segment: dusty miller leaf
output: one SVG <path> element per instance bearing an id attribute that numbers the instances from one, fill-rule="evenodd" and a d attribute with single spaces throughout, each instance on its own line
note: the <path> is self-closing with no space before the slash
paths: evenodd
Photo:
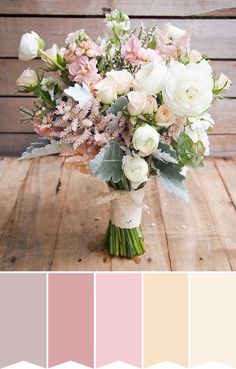
<path id="1" fill-rule="evenodd" d="M 152 162 L 152 167 L 160 177 L 161 181 L 162 184 L 167 191 L 174 194 L 178 197 L 184 200 L 185 200 L 188 204 L 189 200 L 186 187 L 182 184 L 185 179 L 185 178 L 181 173 L 180 175 L 181 168 L 180 166 L 175 164 L 169 163 L 167 164 L 160 161 L 154 159 Z"/>
<path id="2" fill-rule="evenodd" d="M 27 147 L 26 151 L 22 153 L 21 157 L 17 160 L 22 160 L 34 158 L 38 157 L 51 155 L 61 153 L 61 152 L 70 150 L 73 147 L 69 144 L 62 144 L 57 141 L 53 140 L 50 140 L 46 138 L 40 138 L 38 142 L 31 143 L 29 147 Z"/>
<path id="3" fill-rule="evenodd" d="M 127 106 L 128 102 L 127 98 L 124 96 L 120 96 L 116 101 L 112 103 L 110 108 L 107 110 L 107 114 L 112 114 L 117 115 L 117 113 L 121 111 Z"/>
<path id="4" fill-rule="evenodd" d="M 112 132 L 114 132 L 118 127 L 119 121 L 122 115 L 122 112 L 118 112 L 116 117 L 115 115 L 114 117 L 111 121 L 111 122 L 108 123 L 108 129 Z"/>
<path id="5" fill-rule="evenodd" d="M 160 141 L 158 148 L 153 154 L 154 157 L 166 163 L 169 163 L 178 164 L 178 158 L 176 152 L 171 145 L 165 143 L 161 143 Z"/>
<path id="6" fill-rule="evenodd" d="M 92 161 L 90 161 L 90 167 L 94 175 L 105 181 L 109 181 L 111 178 L 114 183 L 120 182 L 118 181 L 123 177 L 122 162 L 123 152 L 119 145 L 116 141 L 110 141 L 104 148 L 100 150 L 100 151 Z"/>

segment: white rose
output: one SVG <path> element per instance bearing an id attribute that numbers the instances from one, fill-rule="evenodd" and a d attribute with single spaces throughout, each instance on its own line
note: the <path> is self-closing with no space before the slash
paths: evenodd
<path id="1" fill-rule="evenodd" d="M 178 39 L 185 35 L 186 31 L 179 28 L 169 23 L 168 23 L 164 25 L 164 31 L 167 35 L 167 36 L 173 40 L 177 40 Z"/>
<path id="2" fill-rule="evenodd" d="M 175 116 L 174 115 L 170 109 L 164 104 L 160 106 L 157 111 L 154 118 L 156 123 L 160 126 L 167 128 L 174 123 Z"/>
<path id="3" fill-rule="evenodd" d="M 197 64 L 190 63 L 186 65 L 176 62 L 171 64 L 165 77 L 162 90 L 164 103 L 171 109 L 173 113 L 180 116 L 184 115 L 191 116 L 199 115 L 209 108 L 212 101 L 213 95 L 212 91 L 213 87 L 213 80 L 211 74 L 202 67 L 201 63 Z"/>
<path id="4" fill-rule="evenodd" d="M 126 70 L 124 69 L 120 71 L 113 70 L 107 73 L 106 75 L 110 78 L 116 83 L 117 87 L 117 94 L 120 95 L 125 95 L 129 92 L 132 85 L 133 79 L 133 75 Z"/>
<path id="5" fill-rule="evenodd" d="M 110 78 L 106 77 L 95 85 L 96 91 L 96 96 L 100 98 L 102 103 L 107 104 L 111 104 L 116 98 L 117 100 L 117 86 L 115 82 Z"/>
<path id="6" fill-rule="evenodd" d="M 159 143 L 159 138 L 160 136 L 158 132 L 151 126 L 147 124 L 136 129 L 134 133 L 132 141 L 133 145 L 136 150 L 139 150 L 139 155 L 143 156 L 147 156 L 154 152 L 157 148 Z"/>
<path id="7" fill-rule="evenodd" d="M 58 62 L 58 54 L 63 60 L 63 55 L 65 51 L 65 48 L 58 48 L 58 47 L 56 44 L 52 44 L 54 45 L 49 49 L 44 51 L 46 55 L 42 55 L 41 59 L 48 63 L 53 65 L 53 64 Z M 48 56 L 49 58 L 46 57 Z"/>
<path id="8" fill-rule="evenodd" d="M 144 114 L 154 114 L 157 110 L 157 103 L 156 99 L 152 96 L 148 96 L 147 98 L 146 105 L 143 111 L 141 112 Z"/>
<path id="9" fill-rule="evenodd" d="M 201 53 L 194 49 L 190 51 L 189 58 L 189 62 L 191 63 L 195 63 L 199 62 L 202 58 L 202 57 Z"/>
<path id="10" fill-rule="evenodd" d="M 129 101 L 127 107 L 127 109 L 130 115 L 133 116 L 137 116 L 141 114 L 145 107 L 146 106 L 147 96 L 145 92 L 134 91 L 130 91 L 127 96 Z"/>
<path id="11" fill-rule="evenodd" d="M 220 77 L 219 78 L 215 83 L 215 87 L 214 88 L 218 90 L 222 90 L 220 89 L 227 90 L 229 88 L 232 83 L 233 82 L 229 79 L 228 78 L 225 74 L 221 73 Z"/>
<path id="12" fill-rule="evenodd" d="M 138 156 L 133 157 L 129 155 L 125 156 L 124 155 L 123 160 L 122 159 L 123 164 L 122 168 L 127 179 L 131 181 L 132 187 L 134 189 L 136 189 L 139 185 L 148 180 L 148 170 L 149 170 L 147 162 L 143 159 Z"/>
<path id="13" fill-rule="evenodd" d="M 26 61 L 31 60 L 37 57 L 39 52 L 39 48 L 44 48 L 45 44 L 38 34 L 32 31 L 30 32 L 32 33 L 25 33 L 22 37 L 20 42 L 19 51 L 19 59 L 23 61 Z"/>
<path id="14" fill-rule="evenodd" d="M 18 86 L 25 87 L 31 87 L 33 88 L 37 86 L 39 81 L 37 75 L 35 71 L 29 68 L 23 71 L 23 72 L 17 80 L 16 82 Z"/>
<path id="15" fill-rule="evenodd" d="M 147 63 L 143 64 L 140 70 L 136 73 L 135 78 L 133 82 L 133 88 L 134 90 L 143 91 L 147 93 L 147 95 L 154 95 L 158 94 L 161 90 L 164 77 L 166 71 L 166 67 L 165 66 L 161 64 L 150 63 Z"/>

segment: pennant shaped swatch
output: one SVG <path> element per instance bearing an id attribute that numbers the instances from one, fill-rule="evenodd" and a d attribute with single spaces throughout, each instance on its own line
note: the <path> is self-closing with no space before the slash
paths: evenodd
<path id="1" fill-rule="evenodd" d="M 73 361 L 85 365 L 89 367 L 93 367 L 94 361 L 94 297 L 94 279 L 93 274 L 50 274 L 49 277 L 49 361 L 49 367 L 61 364 L 68 361 Z"/>
<path id="2" fill-rule="evenodd" d="M 141 367 L 142 363 L 142 348 L 141 344 L 142 338 L 142 331 L 141 324 L 142 320 L 141 309 L 141 274 L 129 274 L 97 274 L 96 279 L 97 292 L 96 293 L 96 337 L 97 367 L 118 361 L 122 361 L 134 366 Z"/>
<path id="3" fill-rule="evenodd" d="M 143 322 L 144 330 L 144 368 L 162 362 L 169 361 L 184 366 L 188 366 L 188 278 L 187 274 L 169 274 L 171 273 L 161 274 L 145 274 L 143 284 L 144 294 L 143 298 L 144 314 Z"/>
<path id="4" fill-rule="evenodd" d="M 0 294 L 1 298 L 0 309 L 0 367 L 6 366 L 23 361 L 27 361 L 40 366 L 46 367 L 46 286 L 46 274 L 6 273 L 8 274 L 0 274 Z"/>

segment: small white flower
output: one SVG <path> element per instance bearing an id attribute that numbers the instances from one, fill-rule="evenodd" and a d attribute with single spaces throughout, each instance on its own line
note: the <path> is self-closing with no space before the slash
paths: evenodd
<path id="1" fill-rule="evenodd" d="M 197 117 L 189 117 L 188 119 L 189 123 L 185 128 L 185 132 L 191 139 L 194 143 L 201 141 L 205 149 L 205 155 L 209 155 L 209 141 L 208 137 L 207 130 L 214 125 L 214 121 L 209 113 L 206 113 L 202 115 Z"/>
<path id="2" fill-rule="evenodd" d="M 58 54 L 63 60 L 64 51 L 65 53 L 65 48 L 57 48 L 59 47 L 55 44 L 53 44 L 53 46 L 49 49 L 45 50 L 45 54 L 46 52 L 47 56 L 42 54 L 41 58 L 46 62 L 51 65 L 58 62 Z M 48 55 L 49 59 L 47 57 Z"/>
<path id="3" fill-rule="evenodd" d="M 58 83 L 51 77 L 44 77 L 41 82 L 40 85 L 42 90 L 48 92 L 50 94 L 51 100 L 55 100 L 54 91 L 55 85 Z"/>
<path id="4" fill-rule="evenodd" d="M 102 103 L 110 105 L 108 104 L 110 104 L 115 100 L 117 99 L 117 86 L 116 82 L 112 79 L 108 77 L 106 77 L 95 85 L 96 91 L 96 96 L 100 98 Z"/>
<path id="5" fill-rule="evenodd" d="M 149 170 L 147 162 L 143 159 L 138 156 L 133 157 L 130 155 L 125 155 L 122 160 L 123 164 L 122 168 L 127 179 L 131 182 L 132 188 L 132 189 L 136 189 L 139 185 L 148 180 L 148 172 Z"/>
<path id="6" fill-rule="evenodd" d="M 156 150 L 158 146 L 159 142 L 159 138 L 160 136 L 158 132 L 151 126 L 147 124 L 137 128 L 134 133 L 132 140 L 133 145 L 135 149 L 139 151 L 139 155 L 142 156 L 148 156 Z"/>
<path id="7" fill-rule="evenodd" d="M 112 29 L 119 33 L 119 31 L 123 30 L 124 31 L 128 31 L 130 28 L 130 23 L 128 15 L 121 11 L 115 9 L 115 10 L 111 12 L 112 13 L 106 15 L 105 23 L 109 29 Z"/>
<path id="8" fill-rule="evenodd" d="M 145 108 L 147 100 L 147 96 L 145 92 L 134 91 L 130 91 L 127 96 L 129 101 L 127 107 L 127 109 L 130 115 L 133 116 L 137 116 L 141 114 Z"/>
<path id="9" fill-rule="evenodd" d="M 16 82 L 18 86 L 23 87 L 33 88 L 37 86 L 39 82 L 38 79 L 37 75 L 35 71 L 29 68 L 25 69 L 23 72 L 17 80 Z"/>
<path id="10" fill-rule="evenodd" d="M 200 52 L 194 49 L 190 51 L 189 56 L 189 62 L 191 63 L 195 63 L 199 62 L 202 58 L 202 56 Z"/>
<path id="11" fill-rule="evenodd" d="M 144 114 L 154 114 L 157 110 L 157 103 L 156 99 L 152 96 L 148 96 L 147 99 L 145 107 L 143 111 L 141 112 Z"/>
<path id="12" fill-rule="evenodd" d="M 84 29 L 81 29 L 76 31 L 72 33 L 70 33 L 68 34 L 66 39 L 65 41 L 66 45 L 71 45 L 76 42 L 76 41 L 81 40 L 81 41 L 87 38 L 87 36 L 84 32 Z"/>
<path id="13" fill-rule="evenodd" d="M 143 64 L 140 70 L 136 73 L 135 78 L 133 82 L 133 89 L 139 91 L 146 92 L 147 95 L 154 95 L 158 94 L 161 90 L 162 89 L 162 85 L 166 70 L 165 66 L 161 64 L 150 63 L 146 63 L 144 64 Z"/>
<path id="14" fill-rule="evenodd" d="M 132 85 L 133 79 L 133 75 L 126 70 L 124 69 L 119 71 L 113 70 L 107 73 L 107 77 L 111 78 L 116 84 L 117 88 L 117 94 L 120 95 L 125 95 L 129 92 Z"/>
<path id="15" fill-rule="evenodd" d="M 81 87 L 79 84 L 75 84 L 74 86 L 64 90 L 64 93 L 68 96 L 73 98 L 74 100 L 79 102 L 79 106 L 82 108 L 90 101 L 93 99 L 93 96 L 85 83 L 83 83 Z"/>
<path id="16" fill-rule="evenodd" d="M 178 62 L 176 62 L 171 64 L 166 74 L 163 84 L 163 88 L 162 90 L 164 103 L 166 104 L 173 113 L 179 116 L 193 116 L 201 114 L 208 109 L 212 101 L 213 97 L 212 88 L 213 90 L 213 79 L 206 65 L 201 63 L 197 64 L 191 63 L 184 65 Z"/>
<path id="17" fill-rule="evenodd" d="M 222 72 L 219 78 L 215 83 L 214 89 L 219 90 L 223 89 L 223 91 L 227 90 L 230 86 L 232 83 L 232 81 L 224 74 Z"/>
<path id="18" fill-rule="evenodd" d="M 177 27 L 172 25 L 173 24 L 168 23 L 164 25 L 164 31 L 171 40 L 176 40 L 180 38 L 185 35 L 186 31 Z"/>
<path id="19" fill-rule="evenodd" d="M 25 33 L 22 37 L 20 42 L 19 51 L 19 59 L 23 61 L 26 61 L 31 60 L 37 57 L 39 53 L 39 49 L 41 48 L 43 49 L 45 45 L 44 41 L 42 40 L 38 34 L 32 31 L 30 32 L 32 33 Z"/>
<path id="20" fill-rule="evenodd" d="M 156 123 L 160 126 L 167 128 L 174 123 L 175 117 L 174 115 L 168 107 L 168 106 L 164 104 L 160 106 L 157 111 L 154 118 Z"/>

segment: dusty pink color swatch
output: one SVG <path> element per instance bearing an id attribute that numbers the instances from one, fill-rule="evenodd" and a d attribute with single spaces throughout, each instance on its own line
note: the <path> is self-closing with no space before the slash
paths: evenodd
<path id="1" fill-rule="evenodd" d="M 142 351 L 141 340 L 142 331 L 141 324 L 141 316 L 142 312 L 141 303 L 141 274 L 97 274 L 96 279 L 97 290 L 96 298 L 97 302 L 96 309 L 96 327 L 97 331 L 96 336 L 97 367 L 99 367 L 117 361 L 122 361 L 135 366 L 141 367 L 141 349 Z"/>
<path id="2" fill-rule="evenodd" d="M 93 368 L 94 347 L 93 343 L 94 339 L 94 279 L 93 274 L 49 274 L 49 339 L 49 367 L 54 366 L 69 361 L 74 361 Z"/>
<path id="3" fill-rule="evenodd" d="M 4 367 L 22 361 L 27 361 L 46 368 L 46 275 L 29 273 L 31 274 L 22 273 L 12 274 L 7 273 L 5 274 L 0 274 L 0 363 L 0 367 Z"/>

